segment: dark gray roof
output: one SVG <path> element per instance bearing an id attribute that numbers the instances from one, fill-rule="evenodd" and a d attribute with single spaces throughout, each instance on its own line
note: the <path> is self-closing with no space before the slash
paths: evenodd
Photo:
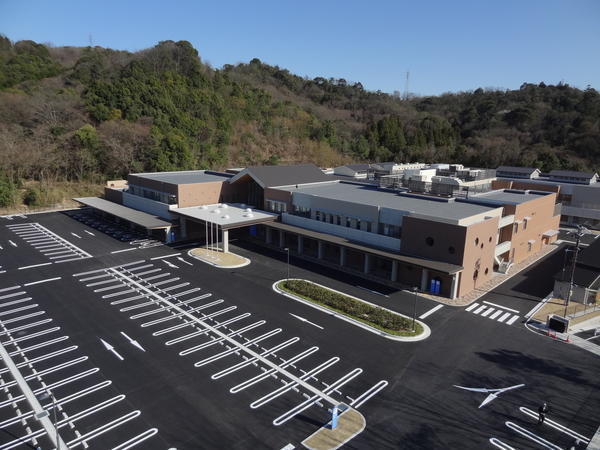
<path id="1" fill-rule="evenodd" d="M 171 184 L 189 184 L 209 182 L 220 181 L 224 181 L 229 179 L 234 175 L 224 173 L 199 170 L 193 170 L 191 171 L 179 171 L 167 172 L 145 173 L 136 173 L 130 174 L 137 177 L 144 178 Z"/>
<path id="2" fill-rule="evenodd" d="M 581 178 L 586 179 L 590 179 L 597 175 L 596 173 L 588 172 L 571 171 L 565 170 L 553 170 L 549 172 L 549 176 L 568 177 Z"/>
<path id="3" fill-rule="evenodd" d="M 355 203 L 382 207 L 436 217 L 458 220 L 484 213 L 496 208 L 491 206 L 485 206 L 463 202 L 455 202 L 450 199 L 442 199 L 435 197 L 416 196 L 408 194 L 401 194 L 360 183 L 348 182 L 331 182 L 319 184 L 295 187 L 288 187 L 284 189 L 293 193 L 297 192 L 303 194 Z"/>
<path id="4" fill-rule="evenodd" d="M 248 167 L 233 177 L 229 182 L 234 183 L 238 180 L 246 175 L 251 176 L 262 188 L 281 186 L 331 181 L 331 177 L 324 174 L 323 171 L 313 164 L 302 164 L 303 165 L 280 166 L 282 165 L 272 166 L 262 166 Z"/>
<path id="5" fill-rule="evenodd" d="M 85 197 L 81 198 L 74 198 L 72 199 L 82 204 L 110 214 L 128 221 L 148 229 L 166 228 L 172 226 L 171 222 L 162 219 L 156 216 L 103 199 L 96 197 Z"/>
<path id="6" fill-rule="evenodd" d="M 510 190 L 497 190 L 470 196 L 468 200 L 475 202 L 481 202 L 497 204 L 512 204 L 514 205 L 540 198 L 540 196 L 544 196 L 550 194 L 550 192 L 534 191 L 526 191 Z"/>
<path id="7" fill-rule="evenodd" d="M 505 166 L 500 166 L 495 170 L 502 172 L 512 172 L 517 173 L 530 174 L 540 169 L 528 167 Z"/>

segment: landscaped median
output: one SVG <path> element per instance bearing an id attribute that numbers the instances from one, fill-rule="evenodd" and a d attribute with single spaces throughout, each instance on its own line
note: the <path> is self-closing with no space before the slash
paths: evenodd
<path id="1" fill-rule="evenodd" d="M 272 286 L 276 292 L 326 312 L 367 330 L 387 338 L 399 341 L 417 341 L 427 338 L 430 334 L 430 328 L 422 322 L 416 320 L 413 327 L 413 319 L 409 317 L 363 300 L 307 280 L 294 279 L 276 281 Z"/>

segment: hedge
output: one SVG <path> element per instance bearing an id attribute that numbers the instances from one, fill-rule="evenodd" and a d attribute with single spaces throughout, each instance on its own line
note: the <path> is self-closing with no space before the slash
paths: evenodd
<path id="1" fill-rule="evenodd" d="M 415 331 L 412 330 L 412 320 L 410 319 L 331 290 L 303 280 L 283 280 L 278 286 L 289 292 L 300 296 L 310 301 L 321 305 L 391 334 L 406 336 L 412 336 L 420 334 L 423 331 L 421 325 L 415 322 Z"/>

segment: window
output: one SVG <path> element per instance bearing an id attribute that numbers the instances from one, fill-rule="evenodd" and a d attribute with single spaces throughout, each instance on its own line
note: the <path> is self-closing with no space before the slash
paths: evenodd
<path id="1" fill-rule="evenodd" d="M 480 247 L 482 250 L 484 246 L 483 241 L 480 245 Z"/>
<path id="2" fill-rule="evenodd" d="M 528 251 L 529 253 L 532 249 L 532 244 L 533 244 L 532 242 L 528 242 Z"/>
<path id="3" fill-rule="evenodd" d="M 528 220 L 526 218 L 523 223 L 523 230 L 527 229 Z"/>
<path id="4" fill-rule="evenodd" d="M 484 272 L 486 276 L 488 274 L 489 270 L 489 268 L 486 268 Z"/>
<path id="5" fill-rule="evenodd" d="M 426 244 L 429 246 L 433 246 L 434 244 L 434 239 L 431 237 L 427 237 L 425 240 Z"/>
<path id="6" fill-rule="evenodd" d="M 492 236 L 490 236 L 488 240 L 489 243 L 493 242 L 492 241 Z"/>
<path id="7" fill-rule="evenodd" d="M 478 246 L 479 244 L 479 238 L 476 238 L 475 241 L 475 246 Z"/>
<path id="8" fill-rule="evenodd" d="M 473 278 L 474 280 L 478 278 L 478 270 L 475 270 L 473 274 Z"/>
<path id="9" fill-rule="evenodd" d="M 315 214 L 315 220 L 320 221 L 321 219 L 321 213 L 320 211 L 316 211 Z"/>
<path id="10" fill-rule="evenodd" d="M 513 232 L 515 234 L 519 233 L 518 232 L 518 223 L 514 223 Z"/>

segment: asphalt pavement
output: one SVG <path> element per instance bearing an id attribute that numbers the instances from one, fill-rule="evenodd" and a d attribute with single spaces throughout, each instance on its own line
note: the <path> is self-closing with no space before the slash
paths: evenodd
<path id="1" fill-rule="evenodd" d="M 66 441 L 85 442 L 92 448 L 117 448 L 129 439 L 133 448 L 281 448 L 290 443 L 296 446 L 330 418 L 324 399 L 295 415 L 296 407 L 312 398 L 314 391 L 355 406 L 366 416 L 367 429 L 345 447 L 350 448 L 493 448 L 490 439 L 496 439 L 516 448 L 531 448 L 539 438 L 564 448 L 572 444 L 574 432 L 590 439 L 600 424 L 599 359 L 583 350 L 528 331 L 522 324 L 523 315 L 551 290 L 551 277 L 562 264 L 561 252 L 555 252 L 478 300 L 484 310 L 444 306 L 420 297 L 416 300 L 416 315 L 432 328 L 432 337 L 417 343 L 393 342 L 273 292 L 272 283 L 287 276 L 286 254 L 234 241 L 231 249 L 253 260 L 249 266 L 237 269 L 218 269 L 187 256 L 186 250 L 163 245 L 147 248 L 120 242 L 59 212 L 0 221 L 0 290 L 20 286 L 0 293 L 0 321 L 8 330 L 50 320 L 10 334 L 21 350 L 43 344 L 25 353 L 28 359 L 48 357 L 29 366 L 15 347 L 15 357 L 37 390 L 92 370 L 96 372 L 55 387 L 65 424 L 59 427 Z M 315 281 L 412 316 L 415 296 L 292 258 L 289 275 Z M 38 234 L 16 234 L 9 225 L 35 223 L 62 239 L 51 253 L 23 238 Z M 39 429 L 31 417 L 25 423 L 12 423 L 0 440 L 3 444 L 28 433 L 27 428 Z M 490 404 L 478 408 L 488 394 L 456 388 L 501 388 L 525 385 L 500 394 Z M 19 403 L 18 410 L 9 403 L 0 408 L 0 419 L 8 423 L 31 408 Z M 550 402 L 550 424 L 539 426 L 530 414 L 544 401 Z M 0 395 L 0 403 L 20 394 L 14 385 Z M 49 254 L 63 251 L 73 260 L 60 263 Z M 84 391 L 109 380 L 111 384 L 81 396 Z M 266 355 L 253 361 L 248 349 Z M 269 369 L 300 357 L 284 369 Z M 300 378 L 309 385 L 286 387 Z M 74 350 L 46 357 L 75 345 Z M 195 318 L 211 327 L 208 333 Z M 8 346 L 9 337 L 0 335 L 0 340 Z M 37 378 L 32 370 L 48 372 Z M 18 296 L 2 298 L 15 292 L 24 292 Z M 2 383 L 12 379 L 3 373 Z M 263 380 L 248 383 L 266 373 Z M 328 392 L 328 385 L 341 384 Z"/>

